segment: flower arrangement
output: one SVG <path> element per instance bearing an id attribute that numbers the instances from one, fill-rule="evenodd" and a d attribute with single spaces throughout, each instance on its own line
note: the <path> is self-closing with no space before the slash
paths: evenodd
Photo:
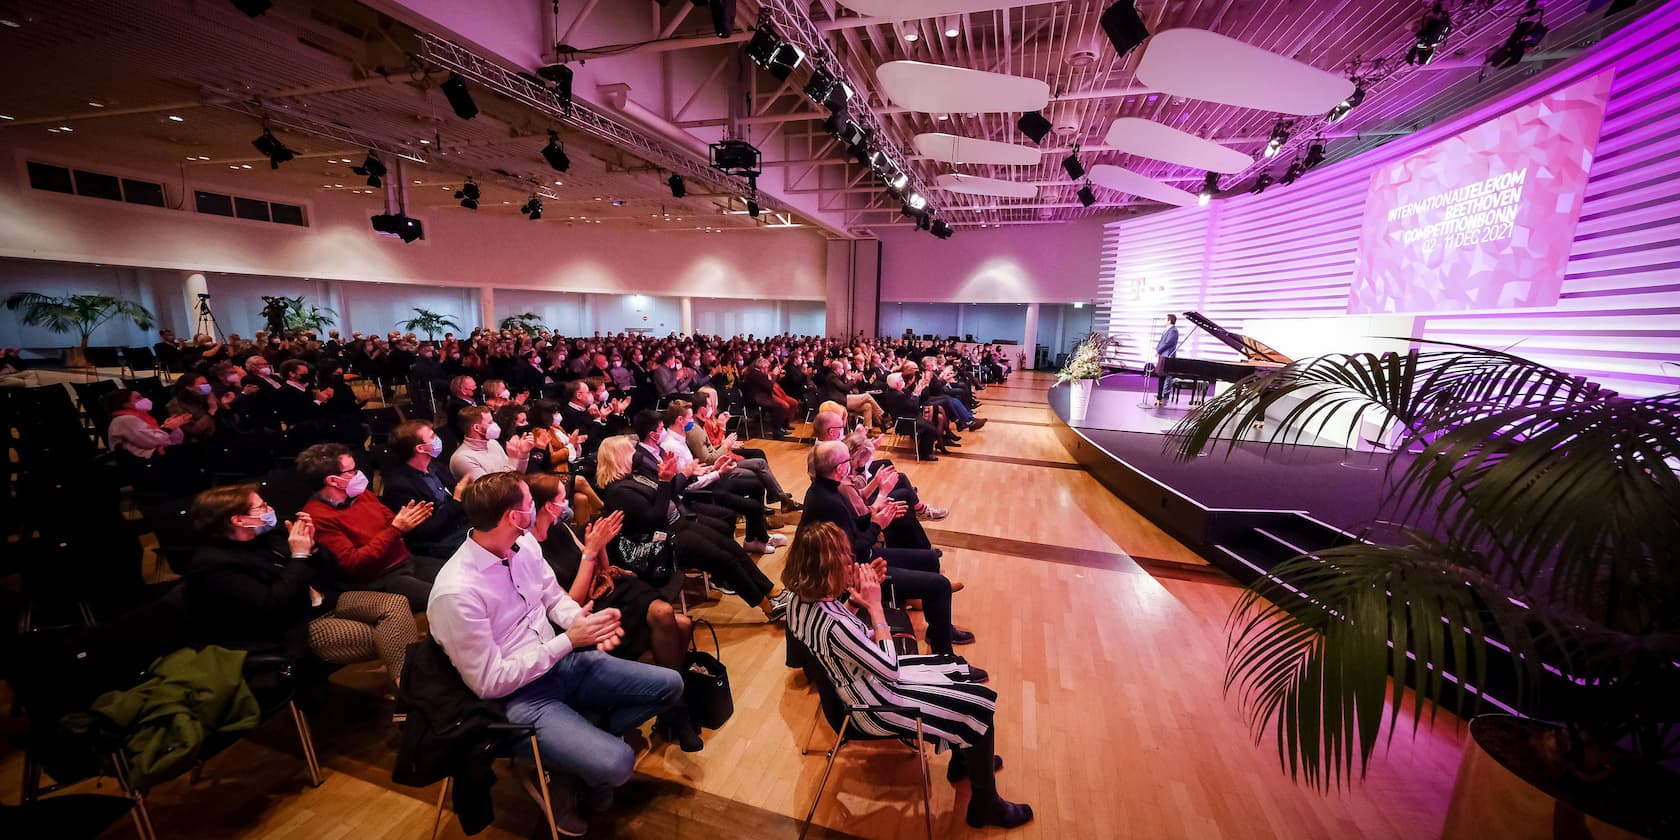
<path id="1" fill-rule="evenodd" d="M 1103 374 L 1101 363 L 1101 352 L 1106 340 L 1101 336 L 1094 333 L 1087 337 L 1069 358 L 1066 365 L 1058 374 L 1057 386 L 1072 380 L 1099 380 Z"/>

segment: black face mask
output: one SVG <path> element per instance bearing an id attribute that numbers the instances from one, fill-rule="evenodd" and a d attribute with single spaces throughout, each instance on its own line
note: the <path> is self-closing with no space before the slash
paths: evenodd
<path id="1" fill-rule="evenodd" d="M 512 431 L 514 436 L 520 436 L 530 432 L 532 427 L 529 423 L 524 424 L 519 424 L 514 426 Z"/>

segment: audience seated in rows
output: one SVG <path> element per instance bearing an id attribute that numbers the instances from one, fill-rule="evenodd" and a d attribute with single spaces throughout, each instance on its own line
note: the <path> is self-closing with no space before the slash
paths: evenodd
<path id="1" fill-rule="evenodd" d="M 325 442 L 310 447 L 298 455 L 296 466 L 301 478 L 314 494 L 301 510 L 313 520 L 317 540 L 332 553 L 336 578 L 343 588 L 397 593 L 408 599 L 414 612 L 424 611 L 431 584 L 444 561 L 410 552 L 404 538 L 434 515 L 435 503 L 415 499 L 394 512 L 368 491 L 369 479 L 358 467 L 347 446 Z"/>

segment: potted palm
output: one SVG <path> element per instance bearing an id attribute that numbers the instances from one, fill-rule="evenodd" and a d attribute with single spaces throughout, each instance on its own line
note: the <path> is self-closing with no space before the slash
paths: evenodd
<path id="1" fill-rule="evenodd" d="M 404 322 L 400 325 L 406 332 L 426 332 L 428 342 L 433 341 L 437 333 L 449 330 L 458 331 L 462 329 L 450 316 L 421 308 L 415 307 L 416 317 Z"/>
<path id="2" fill-rule="evenodd" d="M 285 323 L 289 334 L 294 335 L 305 332 L 319 333 L 333 326 L 336 322 L 337 314 L 335 310 L 329 307 L 322 307 L 306 303 L 304 296 L 282 297 L 286 308 Z"/>
<path id="3" fill-rule="evenodd" d="M 1393 434 L 1384 475 L 1388 510 L 1401 527 L 1384 545 L 1364 540 L 1284 561 L 1242 594 L 1230 617 L 1225 687 L 1242 704 L 1257 739 L 1270 734 L 1290 775 L 1324 789 L 1362 775 L 1384 726 L 1391 740 L 1405 693 L 1433 714 L 1447 697 L 1458 715 L 1478 709 L 1483 696 L 1455 688 L 1448 671 L 1466 685 L 1487 687 L 1490 665 L 1514 670 L 1513 705 L 1535 716 L 1485 715 L 1474 719 L 1443 835 L 1449 838 L 1668 835 L 1680 832 L 1680 778 L 1672 770 L 1680 735 L 1680 392 L 1644 398 L 1623 397 L 1573 375 L 1504 352 L 1441 343 L 1407 355 L 1348 354 L 1298 361 L 1268 376 L 1245 379 L 1193 411 L 1169 435 L 1177 457 L 1187 460 L 1222 443 L 1229 449 L 1254 422 L 1271 419 L 1267 446 L 1293 446 L 1305 433 L 1370 418 Z"/>
<path id="4" fill-rule="evenodd" d="M 1101 353 L 1105 340 L 1102 336 L 1093 333 L 1082 342 L 1068 359 L 1065 366 L 1058 374 L 1057 385 L 1071 382 L 1069 397 L 1070 401 L 1069 421 L 1075 423 L 1082 422 L 1086 415 L 1090 400 L 1090 395 L 1095 383 L 1102 376 Z"/>
<path id="5" fill-rule="evenodd" d="M 499 329 L 521 331 L 534 336 L 545 328 L 541 321 L 541 316 L 533 311 L 505 317 L 499 322 Z"/>
<path id="6" fill-rule="evenodd" d="M 77 332 L 80 336 L 80 344 L 67 352 L 66 364 L 79 367 L 87 365 L 86 353 L 92 333 L 108 322 L 120 318 L 126 319 L 142 330 L 150 330 L 154 325 L 154 316 L 147 308 L 137 303 L 110 296 L 78 294 L 56 297 L 35 292 L 20 292 L 7 297 L 5 304 L 10 311 L 22 311 L 22 323 L 29 326 L 43 326 L 55 333 Z"/>

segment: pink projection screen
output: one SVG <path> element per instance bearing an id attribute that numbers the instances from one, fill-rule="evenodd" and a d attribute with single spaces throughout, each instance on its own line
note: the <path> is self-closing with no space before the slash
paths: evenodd
<path id="1" fill-rule="evenodd" d="M 1374 173 L 1367 198 L 1357 265 L 1348 306 L 1348 313 L 1416 313 L 1500 308 L 1553 306 L 1557 303 L 1613 78 L 1608 71 L 1505 114 Z"/>

